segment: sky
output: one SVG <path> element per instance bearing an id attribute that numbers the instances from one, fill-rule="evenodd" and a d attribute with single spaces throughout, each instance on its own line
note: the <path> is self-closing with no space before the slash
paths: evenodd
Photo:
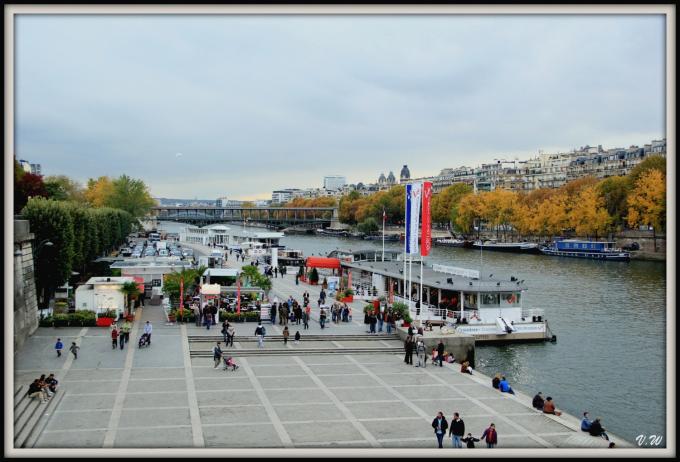
<path id="1" fill-rule="evenodd" d="M 405 163 L 414 177 L 436 175 L 442 168 L 472 167 L 498 159 L 527 159 L 543 152 L 567 151 L 583 146 L 626 147 L 665 137 L 665 25 L 663 15 L 589 15 L 257 16 L 22 15 L 15 19 L 15 151 L 17 158 L 41 164 L 44 175 L 64 174 L 84 184 L 88 178 L 126 174 L 144 180 L 154 197 L 213 199 L 219 197 L 245 200 L 270 198 L 273 189 L 322 187 L 323 175 L 345 175 L 349 183 L 375 182 L 381 173 L 397 175 Z"/>

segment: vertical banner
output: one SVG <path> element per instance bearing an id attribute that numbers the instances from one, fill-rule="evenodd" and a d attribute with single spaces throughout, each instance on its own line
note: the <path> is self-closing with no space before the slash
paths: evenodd
<path id="1" fill-rule="evenodd" d="M 405 238 L 406 244 L 406 254 L 412 255 L 419 253 L 419 236 L 420 212 L 422 189 L 422 183 L 406 184 L 406 234 Z"/>
<path id="2" fill-rule="evenodd" d="M 241 301 L 240 296 L 241 292 L 240 287 L 240 277 L 238 277 L 236 282 L 237 288 L 237 315 L 240 315 L 240 309 Z"/>
<path id="3" fill-rule="evenodd" d="M 431 220 L 430 203 L 432 192 L 432 182 L 423 182 L 422 201 L 422 220 L 421 243 L 421 256 L 428 256 L 431 248 Z"/>

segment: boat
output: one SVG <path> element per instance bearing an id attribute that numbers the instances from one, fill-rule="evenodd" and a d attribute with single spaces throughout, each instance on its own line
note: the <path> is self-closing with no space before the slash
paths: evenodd
<path id="1" fill-rule="evenodd" d="M 283 248 L 279 248 L 276 250 L 277 254 L 277 266 L 297 267 L 304 266 L 305 262 L 305 258 L 301 250 L 296 250 Z M 264 256 L 264 260 L 266 264 L 272 264 L 272 259 L 271 254 Z"/>
<path id="2" fill-rule="evenodd" d="M 454 238 L 440 238 L 433 241 L 434 245 L 440 246 L 451 247 L 460 247 L 471 248 L 473 243 L 470 241 Z"/>
<path id="3" fill-rule="evenodd" d="M 570 239 L 563 239 L 565 240 L 555 241 L 552 245 L 539 249 L 543 254 L 553 256 L 612 261 L 630 261 L 630 253 L 614 247 L 614 242 L 606 241 L 593 241 Z"/>
<path id="4" fill-rule="evenodd" d="M 408 305 L 412 319 L 423 323 L 444 324 L 447 331 L 474 336 L 477 343 L 539 342 L 556 340 L 549 326 L 543 308 L 525 307 L 525 294 L 527 287 L 523 281 L 513 276 L 508 279 L 493 278 L 493 275 L 482 276 L 480 271 L 436 264 L 423 266 L 422 270 L 418 267 L 422 262 L 414 262 L 413 274 L 423 274 L 416 284 L 424 287 L 422 305 L 417 294 L 412 301 L 404 296 L 403 261 L 395 258 L 375 259 L 375 255 L 352 253 L 353 258 L 343 258 L 338 250 L 343 274 L 351 272 L 353 288 L 375 288 L 376 296 Z"/>
<path id="5" fill-rule="evenodd" d="M 398 242 L 399 240 L 399 235 L 397 234 L 387 234 L 384 236 L 384 240 L 387 242 Z M 370 240 L 383 241 L 383 236 L 381 235 L 367 235 L 362 238 L 365 240 Z"/>
<path id="6" fill-rule="evenodd" d="M 350 235 L 348 231 L 347 230 L 326 228 L 327 229 L 318 229 L 317 228 L 316 233 L 320 235 L 339 237 L 347 237 Z"/>
<path id="7" fill-rule="evenodd" d="M 526 253 L 537 254 L 541 253 L 539 244 L 526 242 L 499 242 L 495 239 L 485 240 L 486 241 L 477 240 L 473 243 L 472 248 L 493 251 L 499 251 L 517 253 Z"/>

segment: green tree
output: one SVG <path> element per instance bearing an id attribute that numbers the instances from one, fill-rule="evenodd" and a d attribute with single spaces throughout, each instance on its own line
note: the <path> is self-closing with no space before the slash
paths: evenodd
<path id="1" fill-rule="evenodd" d="M 613 227 L 619 230 L 623 228 L 627 211 L 627 199 L 630 189 L 630 181 L 625 177 L 615 176 L 604 179 L 597 184 L 598 192 L 604 201 L 604 205 L 612 220 Z"/>
<path id="2" fill-rule="evenodd" d="M 650 170 L 659 170 L 665 178 L 666 174 L 666 160 L 663 156 L 655 154 L 656 155 L 651 155 L 634 167 L 627 176 L 630 188 L 633 189 L 642 175 Z"/>
<path id="3" fill-rule="evenodd" d="M 85 201 L 84 190 L 82 186 L 65 175 L 59 175 L 57 176 L 48 176 L 44 178 L 44 184 L 50 198 L 57 200 L 83 202 Z"/>
<path id="4" fill-rule="evenodd" d="M 136 282 L 125 282 L 119 290 L 125 295 L 125 316 L 127 316 L 129 312 L 130 304 L 131 299 L 136 297 L 140 295 L 141 293 L 138 286 Z"/>
<path id="5" fill-rule="evenodd" d="M 31 231 L 35 236 L 34 259 L 36 290 L 43 295 L 43 304 L 45 304 L 56 288 L 64 284 L 71 275 L 74 252 L 74 233 L 73 220 L 65 203 L 38 197 L 30 198 L 22 212 L 23 216 L 29 221 Z M 51 246 L 41 243 L 51 241 Z"/>
<path id="6" fill-rule="evenodd" d="M 152 207 L 156 205 L 156 201 L 151 196 L 144 182 L 141 180 L 132 179 L 126 175 L 124 175 L 112 181 L 112 192 L 105 204 L 110 207 L 117 208 L 125 211 L 135 218 L 141 218 L 147 215 L 150 211 Z"/>
<path id="7" fill-rule="evenodd" d="M 369 235 L 377 232 L 380 228 L 376 219 L 372 217 L 365 218 L 365 220 L 358 224 L 358 228 L 361 232 Z"/>

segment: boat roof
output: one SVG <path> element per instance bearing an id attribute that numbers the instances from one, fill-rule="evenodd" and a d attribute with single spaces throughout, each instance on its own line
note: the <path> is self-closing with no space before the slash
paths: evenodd
<path id="1" fill-rule="evenodd" d="M 240 271 L 238 269 L 228 268 L 209 268 L 204 271 L 203 276 L 220 277 L 237 277 Z"/>
<path id="2" fill-rule="evenodd" d="M 609 243 L 613 244 L 616 242 L 612 241 L 595 241 L 576 239 L 564 239 L 557 241 L 560 242 L 564 242 L 583 243 Z"/>
<path id="3" fill-rule="evenodd" d="M 468 292 L 513 292 L 526 290 L 527 286 L 519 281 L 502 280 L 497 278 L 482 277 L 478 279 L 434 271 L 431 267 L 423 266 L 423 286 L 448 290 Z M 357 261 L 351 262 L 341 261 L 341 267 L 353 268 L 398 279 L 403 279 L 404 261 Z M 414 262 L 412 283 L 420 284 L 420 273 L 419 262 Z"/>

